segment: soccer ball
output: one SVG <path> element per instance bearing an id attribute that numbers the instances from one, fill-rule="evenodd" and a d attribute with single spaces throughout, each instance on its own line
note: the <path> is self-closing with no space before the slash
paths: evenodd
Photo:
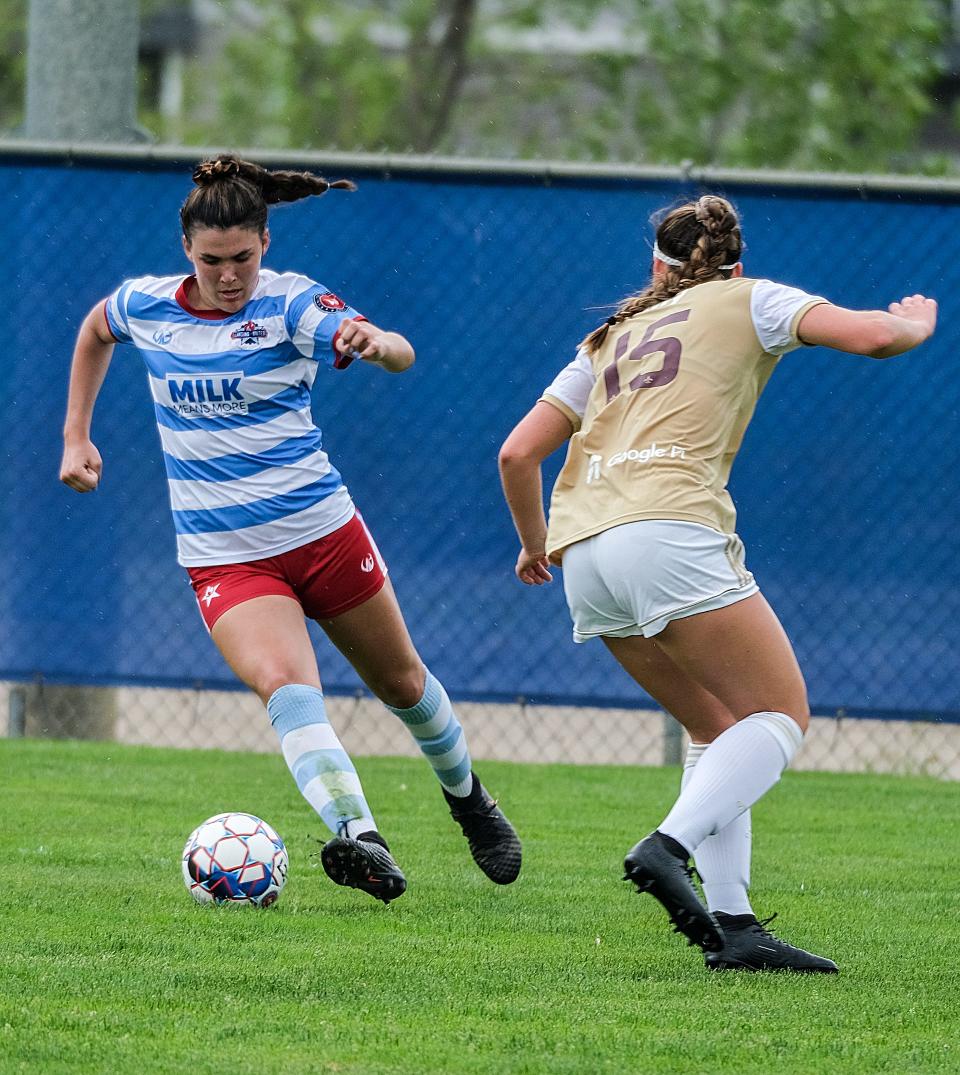
<path id="1" fill-rule="evenodd" d="M 185 845 L 182 858 L 182 872 L 187 889 L 199 904 L 210 903 L 267 907 L 276 902 L 285 883 L 288 869 L 288 855 L 283 841 L 272 827 L 261 819 L 251 814 L 234 812 L 220 814 L 206 820 L 192 832 Z"/>

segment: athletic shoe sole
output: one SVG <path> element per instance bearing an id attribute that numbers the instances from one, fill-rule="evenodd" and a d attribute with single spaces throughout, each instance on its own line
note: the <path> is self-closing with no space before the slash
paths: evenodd
<path id="1" fill-rule="evenodd" d="M 723 950 L 725 943 L 724 934 L 713 917 L 700 901 L 686 873 L 685 864 L 672 855 L 653 838 L 649 837 L 635 846 L 627 856 L 624 863 L 625 879 L 633 883 L 638 891 L 650 893 L 665 908 L 676 931 L 685 936 L 690 944 L 698 946 L 705 952 L 715 953 Z"/>
<path id="2" fill-rule="evenodd" d="M 838 974 L 838 969 L 836 965 L 828 966 L 756 966 L 742 961 L 717 961 L 705 960 L 706 968 L 712 971 L 736 971 L 756 973 L 795 974 Z"/>
<path id="3" fill-rule="evenodd" d="M 360 889 L 386 904 L 402 895 L 406 889 L 406 881 L 396 866 L 388 872 L 374 862 L 373 847 L 382 852 L 378 845 L 371 845 L 369 850 L 358 841 L 337 838 L 325 844 L 321 852 L 321 863 L 328 877 L 338 885 Z"/>

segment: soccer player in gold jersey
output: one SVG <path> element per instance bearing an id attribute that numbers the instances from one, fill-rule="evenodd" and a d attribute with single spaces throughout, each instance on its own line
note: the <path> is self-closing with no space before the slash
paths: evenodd
<path id="1" fill-rule="evenodd" d="M 785 631 L 746 567 L 727 479 L 755 405 L 780 356 L 805 343 L 881 359 L 900 354 L 924 342 L 936 328 L 936 302 L 916 294 L 879 311 L 848 310 L 792 287 L 743 276 L 741 227 L 734 207 L 722 197 L 708 195 L 666 213 L 657 227 L 650 283 L 584 339 L 576 356 L 508 436 L 499 458 L 503 487 L 521 543 L 515 574 L 527 585 L 551 582 L 551 566 L 560 564 L 576 642 L 599 637 L 637 683 L 684 726 L 690 738 L 680 795 L 660 826 L 626 854 L 626 878 L 661 901 L 677 930 L 703 949 L 708 968 L 836 973 L 834 962 L 785 943 L 757 920 L 748 899 L 751 846 L 750 807 L 774 785 L 800 745 L 810 717 L 804 679 Z M 552 492 L 549 527 L 542 507 L 541 462 L 568 441 L 566 461 Z M 691 882 L 691 854 L 704 883 L 705 907 Z"/>

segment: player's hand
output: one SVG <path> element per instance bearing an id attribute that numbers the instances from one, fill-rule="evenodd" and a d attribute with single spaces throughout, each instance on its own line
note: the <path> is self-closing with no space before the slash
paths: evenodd
<path id="1" fill-rule="evenodd" d="M 515 569 L 515 574 L 522 583 L 529 585 L 541 585 L 552 581 L 553 577 L 549 569 L 549 562 L 545 551 L 541 550 L 533 552 L 522 548 Z"/>
<path id="2" fill-rule="evenodd" d="M 900 302 L 891 303 L 888 309 L 891 314 L 919 324 L 925 329 L 925 338 L 932 334 L 936 326 L 938 306 L 935 300 L 919 294 L 903 297 Z"/>
<path id="3" fill-rule="evenodd" d="M 88 440 L 66 443 L 61 465 L 60 480 L 76 491 L 83 493 L 93 491 L 98 487 L 102 472 L 102 459 L 95 445 Z"/>
<path id="4" fill-rule="evenodd" d="M 348 317 L 340 324 L 336 344 L 337 348 L 341 353 L 372 362 L 380 362 L 388 353 L 389 349 L 385 340 L 385 333 L 370 322 L 356 321 Z"/>

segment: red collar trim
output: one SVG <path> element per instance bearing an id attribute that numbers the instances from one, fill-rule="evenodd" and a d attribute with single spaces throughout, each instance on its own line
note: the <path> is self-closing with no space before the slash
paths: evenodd
<path id="1" fill-rule="evenodd" d="M 234 315 L 229 312 L 218 309 L 199 309 L 190 304 L 187 298 L 187 285 L 196 279 L 195 275 L 190 275 L 182 281 L 175 294 L 175 300 L 186 312 L 195 317 L 207 320 L 223 320 Z"/>

